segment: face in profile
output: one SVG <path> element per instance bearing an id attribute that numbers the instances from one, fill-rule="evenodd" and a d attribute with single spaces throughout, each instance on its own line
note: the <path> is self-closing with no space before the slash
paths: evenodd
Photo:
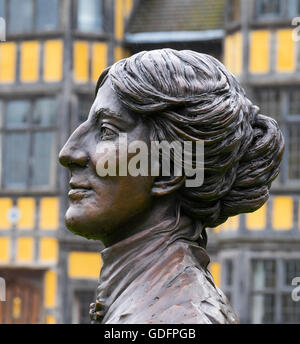
<path id="1" fill-rule="evenodd" d="M 149 207 L 151 202 L 151 196 L 152 178 L 140 176 L 112 176 L 100 177 L 97 173 L 97 163 L 108 156 L 97 152 L 97 145 L 105 144 L 108 149 L 107 153 L 116 148 L 120 133 L 126 133 L 128 143 L 138 139 L 149 145 L 149 130 L 139 117 L 127 110 L 120 102 L 111 86 L 111 82 L 108 78 L 99 89 L 87 120 L 76 129 L 62 149 L 59 156 L 60 163 L 71 171 L 69 198 L 70 203 L 65 218 L 67 227 L 70 231 L 88 238 L 98 239 L 108 246 L 123 237 L 126 226 L 132 221 L 136 221 Z M 116 149 L 116 155 L 120 159 L 116 159 L 116 164 L 123 158 L 119 154 L 127 154 Z"/>
<path id="2" fill-rule="evenodd" d="M 161 206 L 168 204 L 168 217 L 174 209 L 178 209 L 178 214 L 186 216 L 203 227 L 215 227 L 225 222 L 229 217 L 258 210 L 268 199 L 271 183 L 277 177 L 284 149 L 284 140 L 277 123 L 272 119 L 260 114 L 259 108 L 250 101 L 236 79 L 221 63 L 211 56 L 190 51 L 177 51 L 170 49 L 160 49 L 136 54 L 126 59 L 120 60 L 101 74 L 97 86 L 97 95 L 87 120 L 71 136 L 60 153 L 60 162 L 71 171 L 69 199 L 70 205 L 66 214 L 66 225 L 72 232 L 90 238 L 99 239 L 107 246 L 130 236 L 134 227 L 136 232 L 148 225 L 159 223 L 164 216 Z M 183 143 L 187 142 L 196 144 L 201 139 L 204 143 L 204 181 L 200 186 L 188 187 L 184 184 L 189 176 L 184 174 L 178 178 L 171 175 L 166 178 L 162 173 L 153 178 L 150 173 L 146 176 L 121 175 L 101 177 L 97 172 L 97 164 L 108 157 L 96 148 L 104 144 L 108 149 L 108 154 L 115 149 L 121 133 L 126 133 L 128 146 L 134 141 L 143 141 L 149 149 L 152 140 Z M 125 151 L 116 149 L 116 166 L 125 154 L 129 163 L 132 156 Z"/>

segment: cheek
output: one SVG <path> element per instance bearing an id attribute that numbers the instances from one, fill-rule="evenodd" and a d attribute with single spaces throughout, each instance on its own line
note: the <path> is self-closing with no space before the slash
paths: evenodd
<path id="1" fill-rule="evenodd" d="M 114 142 L 108 141 L 100 143 L 94 155 L 91 155 L 91 162 L 95 173 L 93 177 L 92 185 L 94 192 L 94 197 L 84 205 L 90 209 L 89 215 L 96 217 L 101 222 L 105 222 L 109 221 L 123 223 L 129 218 L 141 212 L 147 208 L 151 201 L 152 176 L 131 176 L 127 169 L 127 164 L 136 153 L 128 154 L 124 147 L 120 147 Z"/>
<path id="2" fill-rule="evenodd" d="M 136 177 L 126 176 L 122 177 L 103 178 L 94 190 L 96 197 L 86 206 L 93 208 L 97 214 L 97 217 L 108 216 L 112 218 L 116 217 L 120 219 L 122 218 L 130 217 L 135 214 L 142 212 L 150 204 L 151 196 L 151 187 L 152 183 L 150 178 L 146 177 Z"/>
<path id="3" fill-rule="evenodd" d="M 108 141 L 106 142 L 102 142 L 97 144 L 94 154 L 90 154 L 92 166 L 98 177 L 116 176 L 116 169 L 118 162 L 118 152 L 117 145 L 113 142 Z"/>

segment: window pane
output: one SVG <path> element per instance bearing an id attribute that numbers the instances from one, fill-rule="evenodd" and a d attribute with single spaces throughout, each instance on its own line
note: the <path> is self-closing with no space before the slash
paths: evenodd
<path id="1" fill-rule="evenodd" d="M 91 97 L 83 97 L 79 98 L 79 109 L 78 118 L 78 122 L 81 123 L 87 120 L 89 113 L 90 110 L 93 103 L 93 98 Z"/>
<path id="2" fill-rule="evenodd" d="M 288 286 L 292 286 L 292 280 L 296 277 L 300 277 L 300 260 L 289 260 L 284 263 L 284 284 Z M 299 306 L 300 308 L 300 303 Z"/>
<path id="3" fill-rule="evenodd" d="M 227 259 L 226 261 L 225 259 L 225 270 L 224 268 L 225 276 L 225 282 L 226 286 L 231 286 L 233 282 L 233 263 L 231 259 Z"/>
<path id="4" fill-rule="evenodd" d="M 300 322 L 300 307 L 299 302 L 297 302 L 293 301 L 290 293 L 289 293 L 282 296 L 282 323 L 287 324 L 299 324 Z"/>
<path id="5" fill-rule="evenodd" d="M 6 18 L 5 17 L 5 0 L 0 0 L 0 17 Z"/>
<path id="6" fill-rule="evenodd" d="M 300 91 L 298 90 L 294 91 L 289 92 L 289 115 L 300 115 Z"/>
<path id="7" fill-rule="evenodd" d="M 11 0 L 7 3 L 9 4 L 9 12 L 8 31 L 12 33 L 16 33 L 29 32 L 32 30 L 33 24 L 33 0 Z"/>
<path id="8" fill-rule="evenodd" d="M 298 14 L 300 14 L 300 0 L 287 0 L 288 14 L 288 16 L 292 18 L 294 17 Z"/>
<path id="9" fill-rule="evenodd" d="M 13 101 L 7 102 L 6 117 L 5 123 L 7 128 L 18 128 L 27 127 L 29 122 L 29 117 L 31 105 L 29 101 L 25 100 L 17 100 Z"/>
<path id="10" fill-rule="evenodd" d="M 251 322 L 254 324 L 264 324 L 273 323 L 275 320 L 275 299 L 274 295 L 270 294 L 266 294 L 264 295 L 253 295 L 252 298 L 251 303 L 252 309 Z"/>
<path id="11" fill-rule="evenodd" d="M 3 165 L 4 177 L 3 183 L 5 188 L 26 188 L 27 184 L 28 176 L 29 152 L 29 134 L 25 133 L 11 133 L 5 134 L 4 139 Z"/>
<path id="12" fill-rule="evenodd" d="M 289 170 L 288 172 L 288 176 L 290 180 L 299 180 L 300 178 L 300 126 L 296 124 L 291 124 L 288 128 L 288 136 L 289 140 L 288 151 L 288 160 L 289 164 L 288 166 Z"/>
<path id="13" fill-rule="evenodd" d="M 39 132 L 33 134 L 33 154 L 32 177 L 32 186 L 49 186 L 51 183 L 51 177 L 53 177 L 54 169 L 56 164 L 55 139 L 55 132 Z"/>
<path id="14" fill-rule="evenodd" d="M 33 115 L 33 122 L 35 125 L 42 126 L 55 126 L 56 124 L 57 112 L 56 100 L 53 98 L 41 98 L 43 99 L 38 99 L 35 103 Z"/>
<path id="15" fill-rule="evenodd" d="M 275 119 L 280 123 L 281 119 L 282 119 L 281 112 L 280 91 L 277 89 L 269 88 L 271 89 L 256 89 L 255 92 L 255 96 L 257 104 L 260 108 L 262 114 L 269 116 Z"/>
<path id="16" fill-rule="evenodd" d="M 253 290 L 263 290 L 266 288 L 274 288 L 276 284 L 276 265 L 274 260 L 263 260 L 261 261 L 253 261 L 252 269 L 253 273 L 253 275 L 252 286 Z"/>
<path id="17" fill-rule="evenodd" d="M 273 17 L 277 17 L 281 15 L 281 1 L 283 0 L 258 0 L 257 5 L 257 15 L 260 17 L 264 17 L 268 16 Z"/>
<path id="18" fill-rule="evenodd" d="M 57 28 L 58 18 L 58 0 L 37 0 L 37 30 L 52 30 L 56 28 Z"/>
<path id="19" fill-rule="evenodd" d="M 0 99 L 0 128 L 2 128 L 3 124 L 3 103 Z"/>
<path id="20" fill-rule="evenodd" d="M 78 324 L 90 324 L 89 313 L 89 307 L 90 303 L 94 302 L 95 296 L 95 295 L 94 291 L 77 291 L 75 292 L 74 303 L 73 314 L 72 319 L 73 317 L 72 322 Z"/>
<path id="21" fill-rule="evenodd" d="M 102 28 L 102 13 L 101 9 L 102 5 L 102 1 L 100 0 L 78 0 L 77 19 L 77 28 L 82 31 L 93 31 L 95 30 L 100 31 Z"/>

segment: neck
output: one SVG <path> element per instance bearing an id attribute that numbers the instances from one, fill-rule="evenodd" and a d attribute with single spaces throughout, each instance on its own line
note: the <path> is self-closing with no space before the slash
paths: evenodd
<path id="1" fill-rule="evenodd" d="M 118 304 L 114 302 L 130 287 L 134 289 L 148 283 L 157 284 L 156 280 L 162 274 L 161 269 L 167 266 L 175 271 L 179 263 L 182 266 L 197 265 L 201 268 L 205 269 L 209 261 L 206 251 L 197 244 L 201 234 L 202 226 L 195 227 L 192 222 L 187 216 L 181 216 L 179 211 L 176 217 L 170 217 L 153 226 L 153 225 L 105 249 L 101 253 L 103 262 L 97 292 L 97 298 L 105 305 L 105 309 L 109 309 L 108 317 Z"/>
<path id="2" fill-rule="evenodd" d="M 116 232 L 116 234 L 103 242 L 105 247 L 109 247 L 134 235 L 148 228 L 157 226 L 164 221 L 172 219 L 175 221 L 176 217 L 176 201 L 173 195 L 167 195 L 167 196 L 155 199 L 146 210 L 132 218 Z"/>

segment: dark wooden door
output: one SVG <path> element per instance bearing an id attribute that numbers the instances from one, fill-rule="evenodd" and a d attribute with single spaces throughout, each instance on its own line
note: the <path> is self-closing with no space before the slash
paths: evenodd
<path id="1" fill-rule="evenodd" d="M 6 272 L 4 275 L 0 270 L 1 277 L 4 277 L 6 281 L 6 302 L 0 302 L 0 324 L 33 324 L 41 322 L 42 304 L 42 294 L 41 283 L 39 283 L 39 278 L 37 279 L 35 275 L 33 279 L 32 273 L 24 274 L 24 271 L 17 270 Z"/>

